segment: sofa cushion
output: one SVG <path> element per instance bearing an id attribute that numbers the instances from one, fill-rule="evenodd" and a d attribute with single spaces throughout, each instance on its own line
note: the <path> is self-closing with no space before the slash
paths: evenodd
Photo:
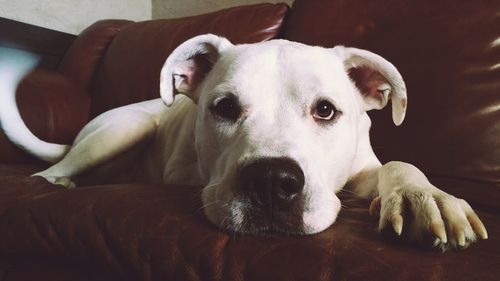
<path id="1" fill-rule="evenodd" d="M 27 263 L 18 257 L 26 257 L 57 263 L 76 272 L 84 272 L 86 267 L 92 272 L 115 275 L 127 280 L 313 280 L 498 280 L 498 271 L 494 270 L 500 259 L 500 218 L 492 213 L 478 212 L 488 228 L 490 239 L 473 245 L 468 249 L 444 254 L 399 243 L 391 237 L 384 238 L 376 232 L 377 218 L 368 215 L 368 201 L 343 196 L 343 208 L 335 224 L 320 234 L 305 236 L 245 236 L 227 233 L 210 224 L 203 214 L 198 187 L 146 185 L 133 184 L 85 187 L 67 190 L 49 185 L 40 178 L 28 178 L 23 176 L 32 172 L 33 168 L 0 167 L 0 256 L 7 257 L 14 267 Z"/>
<path id="2" fill-rule="evenodd" d="M 159 97 L 159 78 L 160 70 L 166 59 L 173 49 L 186 40 L 197 35 L 208 33 L 212 33 L 226 37 L 235 43 L 252 43 L 274 38 L 279 35 L 288 7 L 284 4 L 259 4 L 255 5 L 235 7 L 208 14 L 186 18 L 157 20 L 135 23 L 127 26 L 115 36 L 108 49 L 96 74 L 96 80 L 93 87 L 92 111 L 94 115 L 115 107 L 140 101 Z"/>
<path id="3" fill-rule="evenodd" d="M 113 38 L 125 27 L 134 22 L 126 20 L 101 20 L 88 27 L 80 34 L 67 51 L 57 69 L 63 75 L 71 79 L 82 88 L 88 90 L 92 83 L 99 64 Z"/>
<path id="4" fill-rule="evenodd" d="M 390 110 L 371 112 L 373 122 L 372 133 L 372 145 L 382 161 L 401 160 L 414 164 L 424 170 L 427 174 L 483 183 L 496 188 L 500 187 L 500 129 L 499 125 L 500 103 L 499 87 L 500 79 L 500 29 L 492 26 L 499 26 L 498 1 L 450 1 L 376 0 L 372 1 L 354 0 L 320 0 L 316 1 L 296 0 L 288 19 L 284 36 L 288 39 L 315 45 L 330 46 L 341 44 L 368 49 L 383 56 L 396 65 L 406 82 L 408 91 L 408 111 L 402 127 L 395 127 L 391 121 Z M 492 200 L 491 204 L 499 204 Z"/>

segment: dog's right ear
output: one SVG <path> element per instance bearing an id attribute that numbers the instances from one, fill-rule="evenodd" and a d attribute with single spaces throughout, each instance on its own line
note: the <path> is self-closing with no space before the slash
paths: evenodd
<path id="1" fill-rule="evenodd" d="M 332 49 L 343 62 L 347 72 L 362 94 L 364 106 L 364 110 L 380 109 L 386 106 L 389 100 L 391 100 L 392 106 L 392 115 L 394 124 L 398 126 L 403 122 L 407 107 L 407 96 L 405 83 L 401 75 L 394 65 L 382 57 L 366 50 L 337 46 Z"/>
<path id="2" fill-rule="evenodd" d="M 160 91 L 161 97 L 166 105 L 169 106 L 173 103 L 175 94 L 183 94 L 189 97 L 196 103 L 198 100 L 196 90 L 217 61 L 223 51 L 234 45 L 225 38 L 211 34 L 207 34 L 194 37 L 186 41 L 177 47 L 166 60 L 161 70 L 160 79 Z"/>

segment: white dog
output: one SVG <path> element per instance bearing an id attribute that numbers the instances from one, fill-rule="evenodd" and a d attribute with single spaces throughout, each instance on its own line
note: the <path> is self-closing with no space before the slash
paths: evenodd
<path id="1" fill-rule="evenodd" d="M 399 126 L 404 119 L 407 102 L 405 84 L 396 68 L 382 57 L 365 50 L 340 46 L 331 49 L 309 46 L 284 40 L 275 40 L 254 44 L 234 45 L 224 38 L 213 35 L 203 35 L 191 39 L 182 44 L 168 57 L 161 71 L 161 98 L 117 108 L 101 114 L 82 129 L 71 146 L 48 143 L 36 138 L 27 128 L 19 116 L 14 97 L 15 87 L 5 88 L 1 94 L 0 120 L 4 131 L 15 144 L 41 159 L 54 163 L 50 168 L 36 174 L 55 184 L 74 187 L 74 182 L 101 183 L 124 181 L 140 181 L 204 185 L 202 196 L 205 214 L 212 223 L 231 231 L 259 234 L 273 232 L 308 234 L 320 232 L 335 222 L 341 204 L 336 194 L 346 185 L 361 197 L 373 197 L 371 212 L 380 212 L 379 230 L 391 226 L 398 235 L 403 232 L 416 243 L 431 235 L 435 246 L 445 249 L 466 247 L 478 237 L 487 239 L 486 229 L 468 203 L 434 187 L 417 168 L 407 163 L 392 162 L 382 165 L 374 154 L 369 141 L 370 119 L 365 111 L 384 108 L 391 99 L 393 122 Z M 403 215 L 409 211 L 414 214 L 411 223 Z"/>

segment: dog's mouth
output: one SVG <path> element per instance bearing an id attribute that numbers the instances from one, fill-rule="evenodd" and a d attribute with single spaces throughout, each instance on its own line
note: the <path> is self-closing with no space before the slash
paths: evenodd
<path id="1" fill-rule="evenodd" d="M 257 235 L 308 235 L 318 233 L 326 229 L 334 223 L 340 210 L 340 201 L 336 196 L 328 197 L 324 197 L 324 202 L 316 202 L 317 204 L 309 206 L 302 204 L 298 204 L 291 208 L 280 209 L 264 208 L 256 204 L 252 204 L 250 199 L 238 196 L 221 205 L 217 204 L 213 204 L 205 206 L 204 213 L 211 222 L 224 232 Z"/>
<path id="2" fill-rule="evenodd" d="M 236 233 L 258 235 L 303 235 L 308 234 L 304 226 L 303 213 L 304 215 L 303 204 L 295 204 L 286 208 L 279 208 L 265 207 L 244 196 L 236 196 L 230 203 L 226 204 L 227 208 L 223 208 L 219 214 L 222 214 L 217 218 L 211 216 L 212 212 L 205 210 L 207 216 L 211 222 L 219 226 L 219 228 L 227 232 Z"/>
<path id="3" fill-rule="evenodd" d="M 204 207 L 204 212 L 210 221 L 225 232 L 261 235 L 279 234 L 290 235 L 303 235 L 317 233 L 325 229 L 334 222 L 340 209 L 340 202 L 333 191 L 319 185 L 311 186 L 307 183 L 305 175 L 299 165 L 294 161 L 288 158 L 265 158 L 247 162 L 239 168 L 234 180 L 227 182 L 229 184 L 209 184 L 203 189 L 202 196 Z"/>
<path id="4" fill-rule="evenodd" d="M 251 234 L 272 234 L 276 233 L 287 234 L 305 234 L 303 217 L 305 197 L 304 193 L 305 183 L 305 175 L 297 161 L 287 157 L 280 157 L 274 158 L 262 157 L 242 162 L 237 170 L 235 183 L 231 193 L 233 197 L 229 198 L 228 206 L 225 211 L 227 218 L 221 222 L 222 228 L 235 232 Z"/>
<path id="5" fill-rule="evenodd" d="M 269 236 L 270 235 L 303 235 L 307 234 L 304 230 L 304 228 L 301 222 L 280 221 L 267 219 L 248 219 L 241 223 L 228 222 L 220 226 L 227 232 L 236 233 Z"/>
<path id="6" fill-rule="evenodd" d="M 304 235 L 308 234 L 304 232 L 303 233 L 302 228 L 298 229 L 292 229 L 287 227 L 283 227 L 278 224 L 272 224 L 268 225 L 259 225 L 247 226 L 240 228 L 232 230 L 228 228 L 230 231 L 230 233 L 235 233 L 252 235 L 265 236 L 275 236 Z"/>

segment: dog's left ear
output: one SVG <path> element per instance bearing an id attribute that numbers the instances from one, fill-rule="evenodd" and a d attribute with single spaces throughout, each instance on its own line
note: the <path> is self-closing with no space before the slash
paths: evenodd
<path id="1" fill-rule="evenodd" d="M 338 46 L 333 48 L 334 53 L 343 61 L 347 72 L 362 94 L 365 108 L 363 110 L 381 109 L 387 105 L 389 99 L 391 99 L 392 107 L 392 115 L 393 121 L 398 127 L 403 121 L 405 116 L 407 105 L 407 100 L 406 87 L 401 75 L 394 65 L 380 56 L 371 52 L 361 49 Z"/>
<path id="2" fill-rule="evenodd" d="M 161 70 L 160 79 L 160 91 L 161 97 L 168 107 L 173 103 L 175 94 L 184 94 L 190 98 L 195 102 L 199 101 L 196 90 L 218 60 L 222 52 L 233 45 L 225 38 L 210 34 L 206 34 L 191 38 L 177 47 L 166 60 Z"/>

